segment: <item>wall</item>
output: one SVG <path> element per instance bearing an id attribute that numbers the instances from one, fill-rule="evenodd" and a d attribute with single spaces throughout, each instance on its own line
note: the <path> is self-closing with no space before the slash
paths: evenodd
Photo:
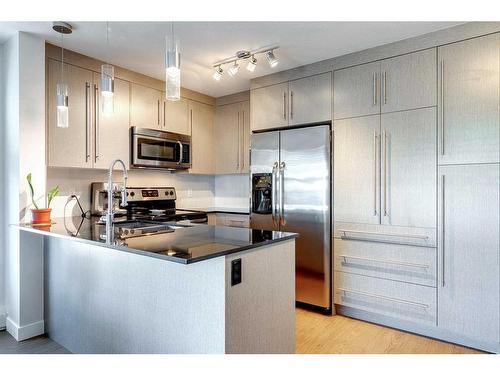
<path id="1" fill-rule="evenodd" d="M 215 188 L 213 176 L 182 173 L 170 173 L 165 171 L 145 170 L 129 170 L 128 186 L 172 186 L 176 188 L 177 194 L 177 207 L 182 208 L 210 207 L 213 205 Z M 60 168 L 48 168 L 47 173 L 47 188 L 59 185 L 61 193 L 52 202 L 53 217 L 78 216 L 80 213 L 75 200 L 67 201 L 73 193 L 78 196 L 84 209 L 90 209 L 90 182 L 100 182 L 107 181 L 107 170 Z M 118 169 L 114 174 L 114 181 L 121 183 L 123 174 Z"/>
<path id="2" fill-rule="evenodd" d="M 249 197 L 250 183 L 248 174 L 233 174 L 229 175 L 215 175 L 215 196 L 214 207 L 245 208 L 249 207 Z"/>
<path id="3" fill-rule="evenodd" d="M 5 288 L 4 284 L 5 280 L 4 257 L 5 249 L 5 233 L 3 211 L 4 213 L 4 201 L 3 197 L 5 196 L 4 189 L 4 158 L 5 156 L 3 152 L 5 148 L 4 141 L 4 132 L 3 89 L 4 85 L 3 72 L 3 45 L 0 45 L 0 89 L 0 114 L 0 199 L 0 224 L 0 329 L 5 328 Z"/>

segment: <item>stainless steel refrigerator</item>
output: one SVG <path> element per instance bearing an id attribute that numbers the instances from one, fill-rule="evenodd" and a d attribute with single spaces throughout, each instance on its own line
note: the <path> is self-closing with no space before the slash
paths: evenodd
<path id="1" fill-rule="evenodd" d="M 257 229 L 279 230 L 300 233 L 296 243 L 296 301 L 302 304 L 313 306 L 327 312 L 331 311 L 331 260 L 332 256 L 331 231 L 331 136 L 330 125 L 320 125 L 300 128 L 265 132 L 253 134 L 251 140 L 251 202 L 250 213 L 251 227 Z"/>

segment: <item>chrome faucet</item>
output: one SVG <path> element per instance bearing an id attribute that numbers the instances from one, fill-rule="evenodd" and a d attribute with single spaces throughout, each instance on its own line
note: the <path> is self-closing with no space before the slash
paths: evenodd
<path id="1" fill-rule="evenodd" d="M 127 184 L 128 175 L 125 164 L 121 159 L 115 159 L 111 164 L 109 168 L 108 175 L 108 206 L 106 218 L 106 223 L 113 223 L 114 218 L 113 205 L 113 179 L 112 177 L 113 173 L 113 169 L 116 163 L 120 163 L 123 168 L 123 185 L 120 189 L 121 193 L 121 201 L 120 205 L 123 207 L 127 206 L 126 186 Z"/>

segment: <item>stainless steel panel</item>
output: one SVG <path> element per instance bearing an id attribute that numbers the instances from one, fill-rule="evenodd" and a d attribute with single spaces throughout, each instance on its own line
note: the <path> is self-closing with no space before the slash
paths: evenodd
<path id="1" fill-rule="evenodd" d="M 269 132 L 267 133 L 261 133 L 252 135 L 251 144 L 251 175 L 258 173 L 273 173 L 273 168 L 274 164 L 279 162 L 279 132 Z M 273 219 L 271 214 L 267 215 L 257 214 L 250 212 L 250 224 L 251 228 L 260 229 L 278 230 L 279 228 L 277 222 L 273 224 Z M 277 194 L 273 193 L 273 200 Z M 273 189 L 278 188 L 273 185 Z M 272 202 L 274 208 L 275 202 Z M 275 180 L 273 177 L 273 184 Z"/>
<path id="2" fill-rule="evenodd" d="M 296 297 L 297 301 L 327 308 L 330 308 L 331 292 L 331 223 L 330 132 L 330 125 L 287 130 L 280 132 L 280 142 L 281 146 L 280 157 L 282 168 L 282 180 L 284 184 L 281 188 L 282 194 L 280 201 L 284 215 L 281 219 L 281 230 L 299 233 L 300 237 L 296 241 Z"/>

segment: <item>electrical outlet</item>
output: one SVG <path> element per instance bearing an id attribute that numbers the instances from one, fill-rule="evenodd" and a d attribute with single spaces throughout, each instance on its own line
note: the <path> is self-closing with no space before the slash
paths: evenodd
<path id="1" fill-rule="evenodd" d="M 192 189 L 188 189 L 187 192 L 187 196 L 188 198 L 192 198 L 193 194 L 193 193 Z"/>

